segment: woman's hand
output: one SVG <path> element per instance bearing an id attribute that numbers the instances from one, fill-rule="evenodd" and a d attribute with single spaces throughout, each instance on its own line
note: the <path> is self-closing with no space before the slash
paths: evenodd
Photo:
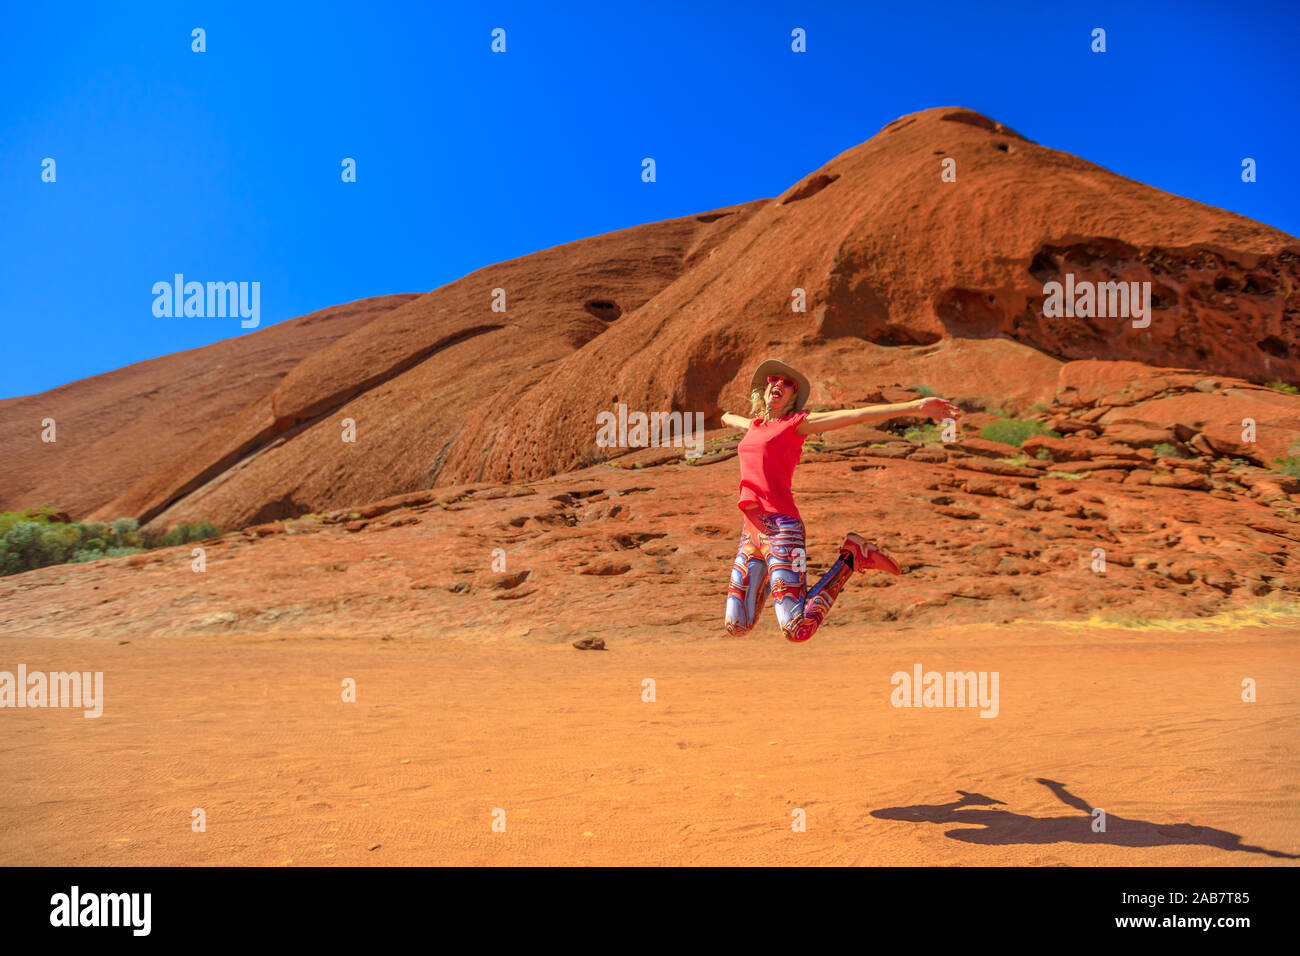
<path id="1" fill-rule="evenodd" d="M 938 397 L 930 397 L 917 400 L 914 404 L 917 411 L 927 416 L 936 422 L 940 422 L 946 419 L 959 420 L 961 416 L 961 411 L 959 407 L 949 400 Z"/>

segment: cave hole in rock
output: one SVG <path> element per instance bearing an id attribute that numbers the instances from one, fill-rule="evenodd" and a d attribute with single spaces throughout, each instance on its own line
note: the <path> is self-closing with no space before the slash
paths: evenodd
<path id="1" fill-rule="evenodd" d="M 584 303 L 584 309 L 592 315 L 603 321 L 611 322 L 621 317 L 622 309 L 616 303 L 606 300 L 590 300 Z"/>
<path id="2" fill-rule="evenodd" d="M 1275 336 L 1268 336 L 1257 343 L 1258 348 L 1266 353 L 1277 358 L 1290 359 L 1290 348 L 1285 342 Z"/>
<path id="3" fill-rule="evenodd" d="M 830 174 L 818 173 L 813 176 L 782 202 L 782 204 L 787 204 L 805 199 L 819 192 L 839 178 L 839 174 Z"/>
<path id="4" fill-rule="evenodd" d="M 1268 295 L 1273 293 L 1276 289 L 1276 285 L 1268 276 L 1252 275 L 1247 276 L 1242 290 L 1245 294 L 1256 295 Z"/>

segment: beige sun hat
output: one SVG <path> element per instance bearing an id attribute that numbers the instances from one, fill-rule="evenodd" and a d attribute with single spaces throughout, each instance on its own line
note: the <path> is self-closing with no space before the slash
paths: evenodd
<path id="1" fill-rule="evenodd" d="M 797 390 L 794 411 L 802 411 L 808 400 L 811 388 L 808 378 L 784 362 L 774 359 L 769 359 L 762 362 L 755 371 L 751 379 L 751 390 L 765 391 L 766 385 L 766 376 L 771 375 L 780 375 L 796 382 Z"/>

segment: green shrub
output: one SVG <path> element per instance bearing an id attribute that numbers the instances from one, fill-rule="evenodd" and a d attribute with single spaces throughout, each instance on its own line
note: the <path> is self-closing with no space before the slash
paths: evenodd
<path id="1" fill-rule="evenodd" d="M 145 544 L 139 532 L 139 525 L 137 520 L 133 518 L 119 518 L 112 522 L 114 547 L 141 547 Z"/>
<path id="2" fill-rule="evenodd" d="M 1268 383 L 1268 387 L 1277 390 L 1293 395 L 1300 394 L 1300 388 L 1296 385 L 1284 382 L 1276 379 L 1275 381 Z"/>
<path id="3" fill-rule="evenodd" d="M 1033 419 L 1021 420 L 1005 418 L 984 426 L 979 433 L 981 438 L 1019 447 L 1029 438 L 1035 435 L 1044 435 L 1055 438 L 1060 438 L 1061 434 L 1048 428 L 1043 422 Z"/>
<path id="4" fill-rule="evenodd" d="M 112 533 L 110 525 L 103 522 L 85 522 L 77 525 L 80 530 L 84 547 L 94 547 L 89 543 L 96 540 L 103 541 L 108 540 Z"/>
<path id="5" fill-rule="evenodd" d="M 15 523 L 4 533 L 4 547 L 3 568 L 5 574 L 16 573 L 65 562 L 81 548 L 82 535 L 80 525 L 42 522 L 38 520 L 23 520 Z"/>
<path id="6" fill-rule="evenodd" d="M 64 563 L 82 563 L 105 557 L 117 557 L 140 552 L 144 545 L 137 521 L 132 518 L 122 518 L 112 522 L 71 523 L 51 520 L 59 513 L 45 505 L 41 508 L 0 514 L 0 575 L 8 575 Z M 200 540 L 220 534 L 210 522 L 205 521 L 191 526 L 183 526 L 184 541 Z"/>
<path id="7" fill-rule="evenodd" d="M 1287 457 L 1275 459 L 1275 469 L 1285 475 L 1300 478 L 1300 456 L 1289 456 Z"/>
<path id="8" fill-rule="evenodd" d="M 55 512 L 47 506 L 40 509 L 28 509 L 21 511 L 0 513 L 0 536 L 7 534 L 10 529 L 19 522 L 28 522 L 42 524 L 50 524 L 50 516 Z"/>
<path id="9" fill-rule="evenodd" d="M 81 563 L 104 557 L 115 557 L 135 553 L 143 549 L 137 521 L 131 518 L 123 518 L 110 523 L 104 522 L 68 523 L 50 520 L 57 513 L 50 507 L 0 514 L 0 575 L 8 575 L 64 563 Z M 203 522 L 189 529 L 190 540 L 197 540 L 218 533 L 209 522 Z"/>
<path id="10" fill-rule="evenodd" d="M 40 543 L 42 534 L 47 525 L 40 522 L 23 520 L 12 525 L 5 533 L 4 540 L 6 547 L 6 566 L 13 568 L 7 573 L 15 573 L 41 567 Z"/>
<path id="11" fill-rule="evenodd" d="M 915 384 L 911 390 L 923 397 L 933 397 L 939 393 L 930 386 L 923 384 Z"/>
<path id="12" fill-rule="evenodd" d="M 1039 460 L 1051 460 L 1053 455 L 1045 448 L 1040 448 L 1034 457 Z"/>
<path id="13" fill-rule="evenodd" d="M 180 545 L 217 537 L 222 533 L 209 521 L 181 525 L 165 534 L 155 531 L 142 533 L 135 518 L 121 518 L 111 522 L 64 523 L 50 520 L 57 512 L 46 508 L 0 514 L 0 575 L 7 575 L 63 563 L 82 563 L 106 557 L 118 557 L 136 553 L 151 547 Z"/>
<path id="14" fill-rule="evenodd" d="M 1175 446 L 1166 442 L 1161 442 L 1153 446 L 1153 451 L 1157 457 L 1169 457 L 1182 458 L 1181 454 Z"/>
<path id="15" fill-rule="evenodd" d="M 64 563 L 81 547 L 81 534 L 79 525 L 50 524 L 43 527 L 39 540 L 38 551 L 41 562 L 39 566 L 45 566 Z"/>
<path id="16" fill-rule="evenodd" d="M 921 425 L 908 427 L 904 432 L 903 438 L 910 442 L 924 444 L 939 443 L 939 426 L 933 422 Z"/>
<path id="17" fill-rule="evenodd" d="M 162 546 L 169 547 L 195 542 L 219 536 L 221 532 L 208 521 L 205 520 L 193 525 L 182 524 L 168 531 L 162 538 Z"/>
<path id="18" fill-rule="evenodd" d="M 119 557 L 142 552 L 146 549 L 131 547 L 112 548 L 93 550 L 82 550 L 67 563 L 83 563 L 108 557 Z"/>
<path id="19" fill-rule="evenodd" d="M 190 540 L 195 541 L 203 540 L 220 536 L 222 532 L 209 521 L 205 520 L 191 526 L 192 532 L 192 536 Z"/>

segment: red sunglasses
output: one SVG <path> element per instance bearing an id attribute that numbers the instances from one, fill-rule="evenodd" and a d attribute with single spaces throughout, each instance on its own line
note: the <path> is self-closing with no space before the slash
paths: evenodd
<path id="1" fill-rule="evenodd" d="M 766 381 L 768 385 L 778 384 L 783 385 L 792 390 L 796 389 L 797 383 L 792 380 L 776 375 L 768 375 Z"/>

